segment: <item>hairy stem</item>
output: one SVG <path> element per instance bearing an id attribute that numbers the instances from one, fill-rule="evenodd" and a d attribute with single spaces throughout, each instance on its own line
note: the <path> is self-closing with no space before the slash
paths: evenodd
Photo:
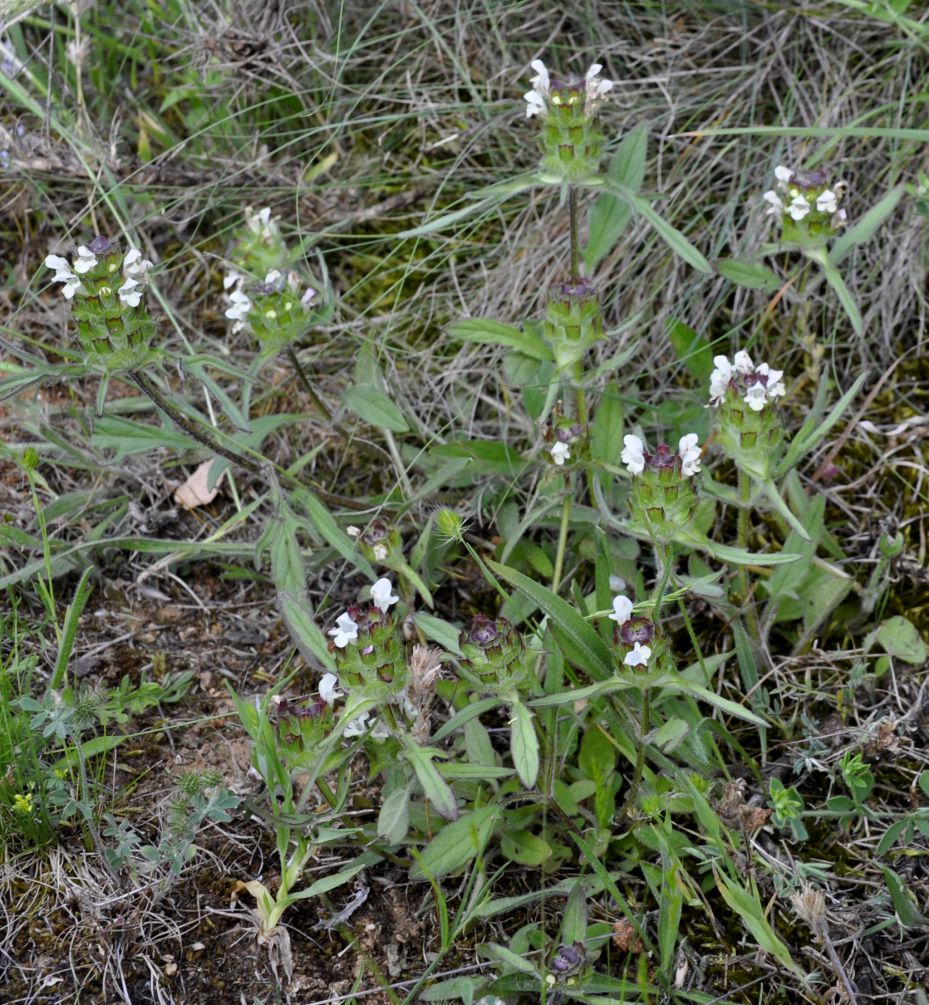
<path id="1" fill-rule="evenodd" d="M 578 277 L 580 268 L 579 233 L 577 195 L 576 187 L 571 186 L 569 190 L 568 204 L 569 208 L 570 232 L 570 269 L 572 278 Z"/>
<path id="2" fill-rule="evenodd" d="M 552 593 L 557 593 L 561 583 L 568 536 L 570 528 L 570 515 L 575 483 L 574 474 L 572 473 L 566 477 L 566 481 L 555 563 L 551 586 Z"/>
<path id="3" fill-rule="evenodd" d="M 288 345 L 286 352 L 288 358 L 303 389 L 320 413 L 341 433 L 342 431 L 333 421 L 333 417 L 331 412 L 322 400 L 310 382 L 303 368 L 293 347 Z"/>

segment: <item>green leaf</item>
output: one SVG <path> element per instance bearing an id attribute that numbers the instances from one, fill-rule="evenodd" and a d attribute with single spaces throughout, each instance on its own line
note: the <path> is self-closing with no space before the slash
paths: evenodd
<path id="1" fill-rule="evenodd" d="M 64 772 L 76 767 L 80 761 L 85 761 L 90 758 L 113 749 L 130 737 L 118 733 L 109 735 L 97 736 L 82 742 L 76 747 L 69 749 L 67 753 L 52 765 L 52 770 Z"/>
<path id="2" fill-rule="evenodd" d="M 355 543 L 340 527 L 324 504 L 310 491 L 302 487 L 294 490 L 295 497 L 306 513 L 309 521 L 320 537 L 350 564 L 372 581 L 379 578 L 368 561 L 359 551 Z"/>
<path id="3" fill-rule="evenodd" d="M 174 430 L 170 425 L 152 426 L 115 416 L 102 416 L 95 421 L 90 440 L 91 446 L 95 449 L 114 450 L 117 463 L 127 456 L 156 449 L 167 448 L 176 452 L 184 452 L 203 449 L 202 445 L 194 439 Z"/>
<path id="4" fill-rule="evenodd" d="M 587 937 L 587 907 L 585 890 L 582 882 L 576 881 L 563 911 L 560 935 L 561 943 L 566 944 L 585 941 Z"/>
<path id="5" fill-rule="evenodd" d="M 517 177 L 504 183 L 497 183 L 472 194 L 473 202 L 462 208 L 442 215 L 418 227 L 399 233 L 398 237 L 405 238 L 425 236 L 447 228 L 485 209 L 491 209 L 505 201 L 511 196 L 541 183 L 536 173 Z"/>
<path id="6" fill-rule="evenodd" d="M 458 816 L 458 803 L 450 787 L 441 776 L 431 759 L 439 752 L 433 748 L 421 748 L 412 737 L 402 734 L 403 755 L 412 766 L 427 798 L 444 819 L 454 821 Z"/>
<path id="7" fill-rule="evenodd" d="M 520 330 L 512 326 L 492 319 L 482 318 L 470 318 L 456 321 L 447 326 L 450 337 L 477 343 L 504 346 L 515 350 L 537 361 L 548 362 L 553 360 L 550 348 L 542 339 L 530 332 Z"/>
<path id="8" fill-rule="evenodd" d="M 459 645 L 460 628 L 438 617 L 422 612 L 415 612 L 412 617 L 417 626 L 429 640 L 435 642 L 447 651 L 460 656 L 461 652 Z"/>
<path id="9" fill-rule="evenodd" d="M 883 649 L 890 655 L 913 665 L 922 665 L 929 657 L 929 648 L 917 629 L 907 618 L 898 615 L 884 621 L 877 630 L 876 639 Z"/>
<path id="10" fill-rule="evenodd" d="M 498 806 L 485 806 L 471 811 L 443 828 L 428 844 L 410 870 L 411 879 L 424 879 L 428 876 L 437 879 L 461 869 L 482 852 L 490 840 L 501 811 Z"/>
<path id="11" fill-rule="evenodd" d="M 898 920 L 903 927 L 921 927 L 929 924 L 929 920 L 921 913 L 908 894 L 904 882 L 898 874 L 889 868 L 882 866 L 882 870 Z"/>
<path id="12" fill-rule="evenodd" d="M 542 838 L 526 830 L 507 832 L 501 837 L 500 846 L 502 853 L 509 860 L 525 866 L 539 866 L 550 858 L 552 854 L 551 846 Z"/>
<path id="13" fill-rule="evenodd" d="M 510 727 L 511 731 L 511 752 L 514 766 L 521 781 L 525 788 L 532 789 L 536 782 L 539 769 L 539 742 L 535 727 L 534 716 L 522 702 L 516 700 L 510 705 L 511 715 Z"/>
<path id="14" fill-rule="evenodd" d="M 668 334 L 672 345 L 678 358 L 698 381 L 703 382 L 707 380 L 714 368 L 712 348 L 706 339 L 680 320 L 672 320 Z"/>
<path id="15" fill-rule="evenodd" d="M 400 410 L 383 391 L 372 385 L 357 384 L 346 388 L 343 394 L 343 401 L 348 408 L 365 421 L 376 428 L 401 433 L 409 431 L 409 425 Z"/>
<path id="16" fill-rule="evenodd" d="M 799 966 L 795 963 L 787 946 L 782 942 L 766 919 L 764 909 L 755 890 L 750 892 L 728 877 L 714 870 L 717 886 L 724 899 L 742 920 L 760 947 L 775 958 L 793 974 L 801 980 L 805 980 L 805 975 Z"/>
<path id="17" fill-rule="evenodd" d="M 348 882 L 364 869 L 381 861 L 381 856 L 371 851 L 366 851 L 360 855 L 347 867 L 331 875 L 324 877 L 297 893 L 290 895 L 289 899 L 293 901 L 318 897 Z"/>
<path id="18" fill-rule="evenodd" d="M 409 807 L 410 791 L 408 786 L 404 785 L 396 789 L 387 796 L 382 805 L 377 819 L 377 835 L 382 837 L 391 845 L 399 844 L 405 837 L 409 828 Z"/>
<path id="19" fill-rule="evenodd" d="M 709 274 L 713 271 L 705 257 L 689 242 L 685 236 L 656 212 L 649 201 L 633 192 L 624 186 L 615 184 L 607 179 L 603 186 L 606 191 L 615 195 L 627 203 L 648 221 L 673 251 L 686 262 L 699 271 Z"/>
<path id="20" fill-rule="evenodd" d="M 52 691 L 60 689 L 64 681 L 80 619 L 93 588 L 88 580 L 95 568 L 91 565 L 83 572 L 75 590 L 73 599 L 66 609 L 55 667 L 46 687 L 45 695 L 50 695 Z"/>
<path id="21" fill-rule="evenodd" d="M 783 498 L 774 482 L 768 478 L 764 480 L 757 480 L 765 495 L 774 506 L 777 511 L 786 521 L 793 530 L 805 541 L 810 541 L 811 537 L 807 529 L 794 514 Z"/>
<path id="22" fill-rule="evenodd" d="M 828 256 L 830 263 L 837 266 L 852 248 L 869 240 L 887 217 L 893 212 L 904 193 L 904 186 L 896 186 L 885 195 L 836 240 Z"/>
<path id="23" fill-rule="evenodd" d="M 800 557 L 798 554 L 781 552 L 767 554 L 751 553 L 746 550 L 725 545 L 694 535 L 691 542 L 719 560 L 736 565 L 746 565 L 771 566 L 780 565 L 795 561 Z"/>
<path id="24" fill-rule="evenodd" d="M 857 378 L 850 389 L 841 397 L 825 419 L 814 413 L 802 426 L 788 448 L 778 470 L 779 475 L 789 471 L 824 438 L 841 417 L 870 374 L 867 370 Z"/>
<path id="25" fill-rule="evenodd" d="M 677 863 L 665 861 L 669 857 L 666 853 L 662 855 L 663 863 L 661 873 L 660 902 L 658 928 L 658 938 L 661 968 L 664 973 L 669 974 L 676 957 L 675 952 L 683 904 L 683 892 Z"/>
<path id="26" fill-rule="evenodd" d="M 848 288 L 841 274 L 826 257 L 825 253 L 817 251 L 805 251 L 806 256 L 819 265 L 827 282 L 838 296 L 839 301 L 849 318 L 855 333 L 859 335 L 864 335 L 864 328 L 861 313 L 854 296 Z"/>
<path id="27" fill-rule="evenodd" d="M 456 730 L 462 728 L 471 720 L 495 708 L 501 704 L 501 699 L 491 696 L 468 705 L 459 711 L 433 734 L 432 740 L 437 743 L 452 735 Z"/>
<path id="28" fill-rule="evenodd" d="M 584 260 L 589 274 L 611 249 L 627 226 L 632 214 L 632 207 L 629 202 L 609 193 L 600 193 L 591 208 L 588 217 L 589 238 L 584 251 Z M 607 171 L 607 178 L 635 193 L 639 192 L 644 180 L 648 140 L 647 124 L 642 122 L 624 137 L 612 159 Z"/>
<path id="29" fill-rule="evenodd" d="M 549 590 L 523 574 L 504 565 L 488 560 L 488 565 L 494 573 L 520 591 L 550 617 L 552 630 L 565 653 L 566 657 L 596 680 L 602 680 L 612 675 L 612 662 L 609 649 L 596 632 L 570 605 Z"/>
<path id="30" fill-rule="evenodd" d="M 776 274 L 762 263 L 733 259 L 718 259 L 715 265 L 722 276 L 737 285 L 751 289 L 759 289 L 771 292 L 778 290 L 782 284 Z"/>

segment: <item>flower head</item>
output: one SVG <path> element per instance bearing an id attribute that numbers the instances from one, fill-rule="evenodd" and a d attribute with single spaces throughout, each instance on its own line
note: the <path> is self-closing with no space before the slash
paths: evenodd
<path id="1" fill-rule="evenodd" d="M 679 453 L 675 453 L 665 444 L 660 444 L 653 452 L 649 452 L 642 440 L 633 434 L 624 437 L 625 446 L 620 459 L 625 463 L 631 475 L 640 475 L 647 469 L 654 472 L 659 472 L 679 467 L 683 477 L 691 477 L 700 471 L 700 460 L 701 454 L 696 434 L 687 434 L 679 439 Z"/>
<path id="2" fill-rule="evenodd" d="M 784 371 L 772 370 L 767 363 L 754 364 L 747 352 L 741 351 L 735 354 L 733 365 L 724 355 L 713 358 L 715 367 L 710 380 L 710 404 L 715 405 L 722 405 L 730 389 L 741 396 L 746 405 L 755 412 L 759 411 L 770 401 L 785 394 L 787 390 L 781 380 Z"/>
<path id="3" fill-rule="evenodd" d="M 535 59 L 530 64 L 536 75 L 530 79 L 531 89 L 523 95 L 526 106 L 526 116 L 530 118 L 538 115 L 547 116 L 550 102 L 558 103 L 556 92 L 576 92 L 584 94 L 584 115 L 588 118 L 592 117 L 603 98 L 615 85 L 613 81 L 600 76 L 603 66 L 594 62 L 588 69 L 582 82 L 578 81 L 554 82 L 548 69 L 541 59 Z"/>
<path id="4" fill-rule="evenodd" d="M 371 588 L 371 598 L 373 603 L 381 612 L 386 614 L 390 606 L 398 602 L 399 597 L 392 595 L 392 585 L 389 579 L 382 578 L 377 580 Z"/>
<path id="5" fill-rule="evenodd" d="M 822 243 L 824 239 L 832 236 L 845 224 L 846 215 L 840 204 L 845 186 L 844 181 L 829 185 L 826 173 L 818 169 L 805 172 L 797 172 L 783 165 L 778 165 L 774 172 L 776 180 L 774 189 L 764 192 L 762 198 L 767 204 L 767 214 L 777 216 L 781 221 L 785 238 L 803 243 Z"/>
<path id="6" fill-rule="evenodd" d="M 329 635 L 333 637 L 336 648 L 344 648 L 351 642 L 356 642 L 358 637 L 358 624 L 347 611 L 338 617 L 336 623 L 336 627 L 329 630 Z"/>
<path id="7" fill-rule="evenodd" d="M 585 76 L 586 93 L 585 108 L 585 114 L 591 116 L 607 93 L 611 91 L 615 85 L 614 81 L 600 77 L 603 66 L 595 63 L 590 66 Z"/>
<path id="8" fill-rule="evenodd" d="M 651 648 L 636 641 L 632 650 L 624 657 L 624 664 L 630 667 L 641 666 L 646 666 L 651 655 Z"/>

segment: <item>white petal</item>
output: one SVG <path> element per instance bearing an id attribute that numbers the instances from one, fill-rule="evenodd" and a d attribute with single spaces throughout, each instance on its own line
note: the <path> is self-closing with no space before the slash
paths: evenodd
<path id="1" fill-rule="evenodd" d="M 538 114 L 545 114 L 547 109 L 544 97 L 537 91 L 533 90 L 528 92 L 523 96 L 527 104 L 526 111 L 526 117 L 532 117 Z"/>
<path id="2" fill-rule="evenodd" d="M 141 284 L 132 278 L 127 278 L 124 283 L 118 290 L 119 299 L 126 305 L 134 308 L 139 306 L 142 292 Z"/>
<path id="3" fill-rule="evenodd" d="M 361 715 L 351 720 L 346 726 L 343 732 L 343 737 L 353 737 L 362 735 L 367 731 L 369 714 L 370 713 L 366 712 Z"/>
<path id="4" fill-rule="evenodd" d="M 550 452 L 554 463 L 559 466 L 563 466 L 566 460 L 570 458 L 569 444 L 558 442 L 551 446 Z"/>
<path id="5" fill-rule="evenodd" d="M 651 651 L 650 647 L 641 645 L 639 642 L 636 642 L 632 651 L 627 654 L 624 659 L 624 664 L 631 667 L 647 665 L 648 660 L 651 655 Z"/>
<path id="6" fill-rule="evenodd" d="M 241 283 L 243 278 L 241 275 L 235 272 L 228 272 L 223 280 L 223 286 L 224 290 L 228 290 L 230 287 L 235 286 Z"/>
<path id="7" fill-rule="evenodd" d="M 784 209 L 784 204 L 778 195 L 773 190 L 769 190 L 763 194 L 763 199 L 770 204 L 767 212 L 770 214 L 782 213 Z"/>
<path id="8" fill-rule="evenodd" d="M 60 256 L 49 254 L 44 261 L 44 265 L 48 268 L 61 272 L 71 273 L 71 269 L 70 262 L 66 259 Z"/>
<path id="9" fill-rule="evenodd" d="M 301 303 L 304 307 L 308 307 L 317 294 L 317 291 L 311 287 L 307 287 L 306 291 L 301 298 Z"/>
<path id="10" fill-rule="evenodd" d="M 787 184 L 793 176 L 794 172 L 785 166 L 780 165 L 775 168 L 774 173 L 777 180 L 785 184 Z"/>
<path id="11" fill-rule="evenodd" d="M 530 80 L 531 86 L 543 95 L 548 95 L 550 88 L 550 77 L 547 68 L 541 59 L 535 59 L 530 64 L 531 68 L 536 71 L 537 76 Z"/>
<path id="12" fill-rule="evenodd" d="M 746 393 L 742 400 L 753 410 L 757 412 L 762 410 L 767 400 L 767 396 L 766 389 L 759 384 L 747 389 Z"/>
<path id="13" fill-rule="evenodd" d="M 65 284 L 63 288 L 63 293 L 66 299 L 72 299 L 76 291 L 81 288 L 81 283 L 80 279 L 76 277 L 72 277 Z"/>
<path id="14" fill-rule="evenodd" d="M 324 674 L 319 683 L 319 695 L 327 705 L 332 706 L 337 698 L 342 697 L 343 693 L 337 689 L 338 679 L 336 675 L 331 673 Z"/>
<path id="15" fill-rule="evenodd" d="M 623 437 L 624 448 L 621 454 L 621 460 L 627 466 L 627 470 L 634 475 L 639 474 L 643 471 L 645 466 L 644 451 L 644 445 L 641 439 L 634 435 L 627 435 Z"/>
<path id="16" fill-rule="evenodd" d="M 335 628 L 329 630 L 329 635 L 333 637 L 336 648 L 344 648 L 351 642 L 357 641 L 358 628 L 357 624 L 346 611 L 337 618 Z"/>
<path id="17" fill-rule="evenodd" d="M 735 371 L 741 374 L 751 374 L 755 369 L 750 356 L 746 351 L 740 351 L 735 354 L 733 362 Z"/>
<path id="18" fill-rule="evenodd" d="M 380 578 L 371 588 L 371 598 L 374 605 L 385 614 L 391 605 L 398 602 L 399 597 L 392 595 L 392 585 L 389 579 L 385 578 Z"/>
<path id="19" fill-rule="evenodd" d="M 832 214 L 836 212 L 838 208 L 838 203 L 836 195 L 833 191 L 826 189 L 816 198 L 816 207 L 817 211 L 825 213 Z"/>
<path id="20" fill-rule="evenodd" d="M 614 612 L 608 615 L 609 619 L 614 621 L 619 625 L 623 625 L 631 618 L 633 610 L 633 605 L 630 599 L 624 595 L 615 596 L 612 602 Z"/>
<path id="21" fill-rule="evenodd" d="M 273 285 L 280 279 L 282 274 L 279 270 L 275 269 L 267 272 L 264 282 L 265 285 Z"/>
<path id="22" fill-rule="evenodd" d="M 697 434 L 690 433 L 680 438 L 679 443 L 679 455 L 682 461 L 682 474 L 686 477 L 691 477 L 700 471 L 701 457 Z"/>
<path id="23" fill-rule="evenodd" d="M 787 209 L 788 214 L 796 221 L 802 220 L 810 211 L 810 205 L 804 196 L 798 194 Z"/>
<path id="24" fill-rule="evenodd" d="M 78 251 L 78 256 L 73 265 L 74 271 L 80 274 L 84 274 L 94 268 L 98 263 L 96 256 L 85 246 L 79 246 Z"/>

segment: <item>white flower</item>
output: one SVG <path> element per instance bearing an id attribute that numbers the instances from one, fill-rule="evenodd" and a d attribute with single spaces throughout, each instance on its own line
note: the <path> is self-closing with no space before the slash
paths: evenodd
<path id="1" fill-rule="evenodd" d="M 336 622 L 337 627 L 329 630 L 328 634 L 334 638 L 334 642 L 337 648 L 344 648 L 351 642 L 356 642 L 358 634 L 358 625 L 350 616 L 347 611 L 339 616 Z"/>
<path id="2" fill-rule="evenodd" d="M 376 561 L 383 562 L 388 556 L 388 547 L 382 543 L 376 543 L 373 548 L 373 554 Z"/>
<path id="3" fill-rule="evenodd" d="M 836 194 L 831 189 L 826 189 L 816 198 L 816 207 L 817 211 L 831 215 L 838 210 L 838 202 Z"/>
<path id="4" fill-rule="evenodd" d="M 271 207 L 264 207 L 256 213 L 252 213 L 251 206 L 246 209 L 246 224 L 253 234 L 258 235 L 264 240 L 274 237 L 277 229 L 275 224 L 271 218 Z"/>
<path id="5" fill-rule="evenodd" d="M 745 375 L 752 373 L 755 368 L 750 356 L 746 351 L 740 350 L 735 355 L 733 361 L 733 366 L 736 372 Z"/>
<path id="6" fill-rule="evenodd" d="M 398 602 L 399 597 L 392 595 L 392 585 L 389 579 L 382 578 L 377 580 L 371 588 L 371 599 L 374 605 L 386 615 L 390 606 Z"/>
<path id="7" fill-rule="evenodd" d="M 762 410 L 767 400 L 766 390 L 762 384 L 757 384 L 748 388 L 742 400 L 753 410 L 757 412 Z"/>
<path id="8" fill-rule="evenodd" d="M 530 65 L 538 74 L 529 81 L 533 89 L 523 95 L 526 102 L 526 117 L 532 117 L 539 114 L 545 115 L 547 111 L 547 105 L 546 100 L 550 92 L 550 79 L 548 71 L 541 59 L 533 60 Z"/>
<path id="9" fill-rule="evenodd" d="M 767 210 L 767 215 L 779 214 L 784 211 L 784 205 L 782 200 L 772 189 L 763 194 L 763 199 L 770 204 Z"/>
<path id="10" fill-rule="evenodd" d="M 810 204 L 802 194 L 797 194 L 786 210 L 793 220 L 798 221 L 802 220 L 810 211 Z"/>
<path id="11" fill-rule="evenodd" d="M 623 437 L 624 448 L 621 454 L 621 460 L 626 465 L 629 472 L 634 475 L 641 474 L 645 466 L 644 449 L 644 445 L 641 439 L 634 435 L 627 435 Z"/>
<path id="12" fill-rule="evenodd" d="M 375 721 L 370 734 L 371 738 L 376 741 L 383 741 L 391 736 L 391 732 L 389 727 L 386 723 L 379 719 Z"/>
<path id="13" fill-rule="evenodd" d="M 225 316 L 229 319 L 238 322 L 244 322 L 250 312 L 252 305 L 248 296 L 240 290 L 236 289 L 232 293 L 229 298 L 233 305 L 225 311 Z"/>
<path id="14" fill-rule="evenodd" d="M 121 302 L 128 306 L 133 308 L 138 307 L 141 299 L 142 291 L 142 287 L 140 283 L 132 278 L 127 278 L 122 286 L 118 290 L 118 295 Z"/>
<path id="15" fill-rule="evenodd" d="M 621 626 L 631 618 L 633 610 L 633 605 L 630 599 L 624 595 L 615 596 L 612 603 L 614 612 L 608 615 L 609 619 L 614 621 Z"/>
<path id="16" fill-rule="evenodd" d="M 794 171 L 782 165 L 778 165 L 775 169 L 774 172 L 776 178 L 782 185 L 786 186 L 786 185 L 794 175 Z"/>
<path id="17" fill-rule="evenodd" d="M 721 355 L 714 357 L 714 370 L 711 375 L 710 382 L 710 400 L 712 404 L 719 404 L 725 398 L 726 392 L 733 375 L 733 368 L 726 356 Z"/>
<path id="18" fill-rule="evenodd" d="M 307 309 L 317 294 L 317 292 L 313 287 L 308 287 L 301 298 L 301 304 Z"/>
<path id="19" fill-rule="evenodd" d="M 366 712 L 348 722 L 343 732 L 343 737 L 353 737 L 362 735 L 368 730 L 368 719 L 370 713 Z"/>
<path id="20" fill-rule="evenodd" d="M 624 664 L 630 667 L 641 666 L 646 666 L 651 655 L 651 651 L 650 647 L 641 645 L 641 643 L 636 642 L 632 651 L 626 654 L 624 660 Z"/>
<path id="21" fill-rule="evenodd" d="M 338 679 L 336 675 L 332 673 L 325 673 L 319 683 L 319 695 L 327 705 L 332 706 L 337 698 L 342 697 L 344 693 L 337 689 Z"/>
<path id="22" fill-rule="evenodd" d="M 282 275 L 281 271 L 274 269 L 267 273 L 264 281 L 264 285 L 269 286 L 275 285 Z"/>
<path id="23" fill-rule="evenodd" d="M 613 81 L 599 76 L 603 65 L 594 63 L 590 66 L 585 76 L 586 95 L 585 106 L 585 114 L 590 116 L 607 93 L 615 86 Z"/>
<path id="24" fill-rule="evenodd" d="M 700 471 L 701 453 L 698 443 L 698 435 L 691 433 L 679 438 L 679 455 L 682 461 L 682 474 L 686 477 L 691 477 Z"/>
<path id="25" fill-rule="evenodd" d="M 231 270 L 223 279 L 223 286 L 224 290 L 228 290 L 229 288 L 234 286 L 238 287 L 242 283 L 243 279 L 241 275 Z"/>
<path id="26" fill-rule="evenodd" d="M 59 282 L 64 284 L 63 292 L 66 299 L 70 300 L 81 285 L 81 280 L 71 270 L 70 264 L 64 257 L 49 254 L 44 261 L 45 267 L 56 270 L 52 282 Z"/>
<path id="27" fill-rule="evenodd" d="M 761 375 L 767 378 L 764 388 L 768 399 L 772 399 L 786 395 L 786 388 L 781 379 L 784 371 L 772 370 L 767 363 L 762 363 L 756 369 L 756 374 Z"/>
<path id="28" fill-rule="evenodd" d="M 149 260 L 142 258 L 142 253 L 139 249 L 131 248 L 125 256 L 123 262 L 123 271 L 128 276 L 142 276 L 153 267 L 153 263 Z"/>
<path id="29" fill-rule="evenodd" d="M 568 443 L 557 442 L 549 449 L 554 463 L 559 466 L 563 466 L 566 460 L 571 457 Z"/>
<path id="30" fill-rule="evenodd" d="M 74 263 L 73 267 L 75 272 L 79 274 L 83 274 L 94 268 L 98 263 L 96 256 L 85 246 L 79 246 L 77 259 Z"/>

